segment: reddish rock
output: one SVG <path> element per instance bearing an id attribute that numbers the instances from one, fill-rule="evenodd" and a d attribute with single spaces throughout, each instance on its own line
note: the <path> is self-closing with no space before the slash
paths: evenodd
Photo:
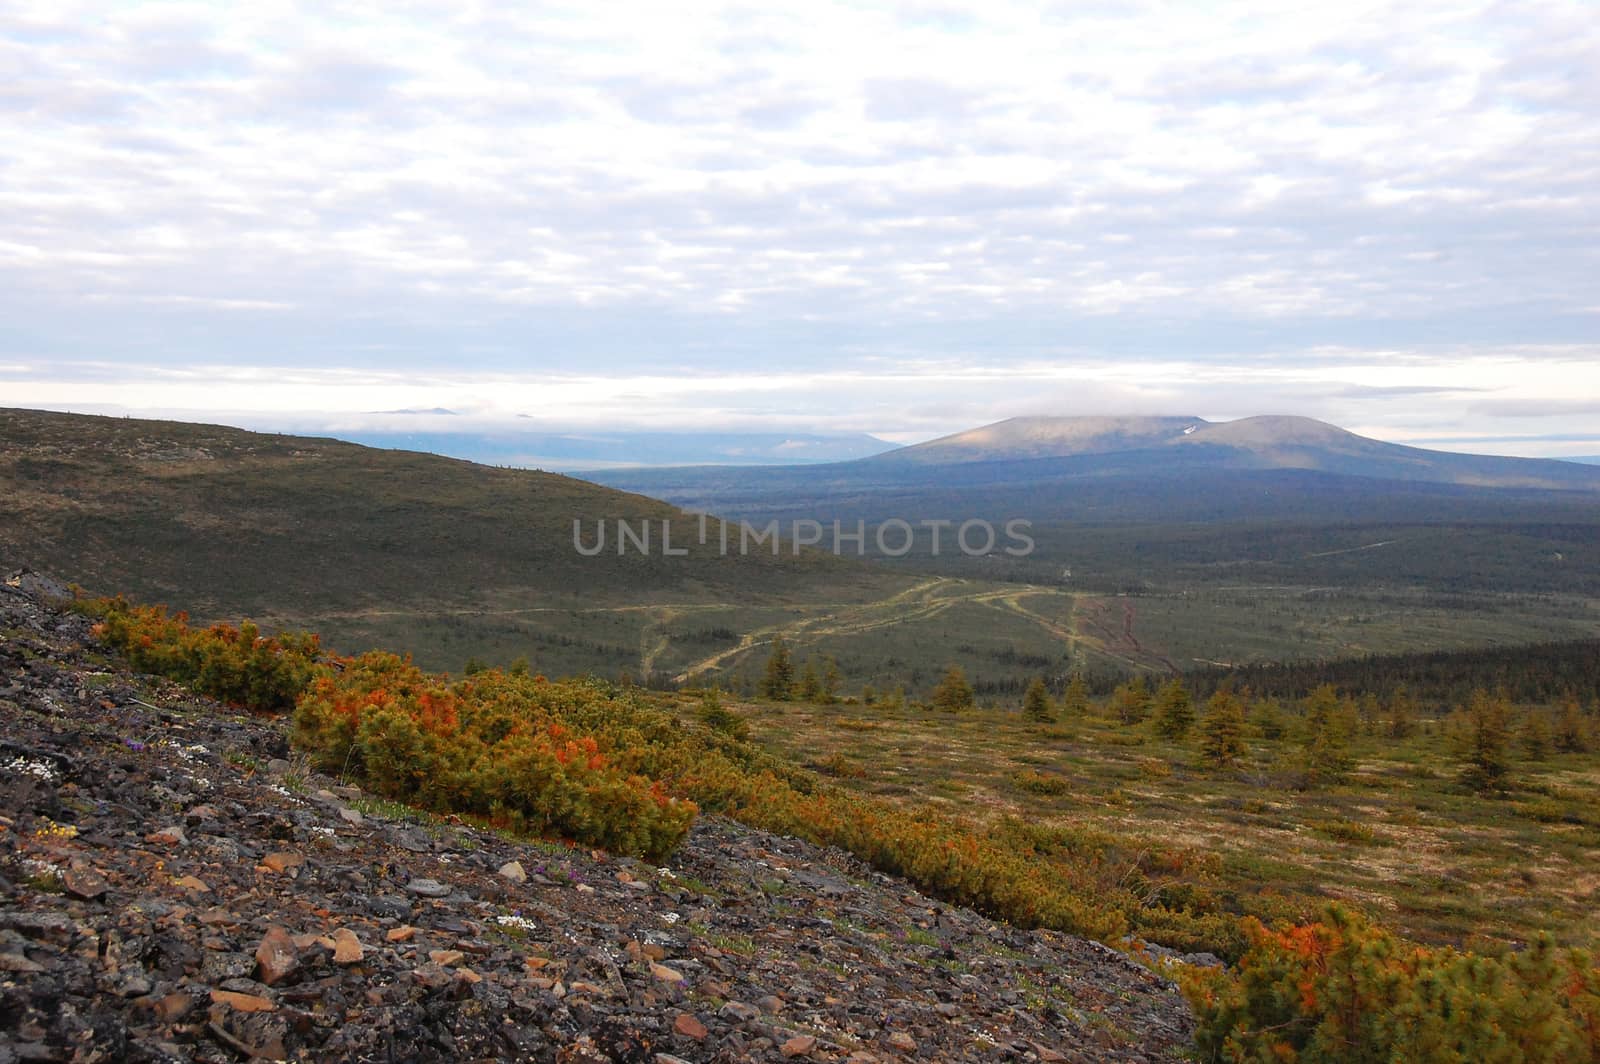
<path id="1" fill-rule="evenodd" d="M 213 1002 L 243 1012 L 267 1012 L 276 1010 L 277 1005 L 268 998 L 249 994 L 214 989 L 209 993 Z"/>
<path id="2" fill-rule="evenodd" d="M 105 895 L 109 889 L 109 885 L 105 878 L 92 868 L 76 869 L 69 869 L 62 874 L 63 885 L 68 895 L 81 900 L 95 900 Z"/>
<path id="3" fill-rule="evenodd" d="M 274 925 L 267 931 L 257 948 L 255 956 L 260 981 L 269 986 L 274 986 L 288 978 L 298 970 L 299 964 L 298 952 L 292 936 L 283 927 Z"/>
<path id="4" fill-rule="evenodd" d="M 688 1013 L 679 1013 L 674 1022 L 674 1029 L 677 1033 L 698 1041 L 704 1040 L 708 1034 L 707 1028 L 698 1018 Z"/>
<path id="5" fill-rule="evenodd" d="M 333 933 L 332 938 L 334 945 L 334 963 L 341 965 L 351 965 L 359 963 L 363 960 L 364 954 L 363 946 L 355 934 L 347 928 L 340 928 Z"/>

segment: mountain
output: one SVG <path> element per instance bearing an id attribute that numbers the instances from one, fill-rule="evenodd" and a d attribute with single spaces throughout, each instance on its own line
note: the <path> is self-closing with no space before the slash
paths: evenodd
<path id="1" fill-rule="evenodd" d="M 760 465 L 835 462 L 869 456 L 891 449 L 893 445 L 865 434 L 747 433 L 602 431 L 557 433 L 502 430 L 465 431 L 361 429 L 332 431 L 339 438 L 373 447 L 420 451 L 486 464 L 561 471 L 592 469 L 709 464 Z M 449 411 L 417 412 L 443 414 Z"/>
<path id="2" fill-rule="evenodd" d="M 1594 456 L 1572 456 L 1564 457 L 1562 460 L 1571 462 L 1600 465 L 1600 455 Z"/>
<path id="3" fill-rule="evenodd" d="M 267 434 L 209 425 L 0 409 L 0 559 L 73 575 L 93 591 L 121 591 L 218 620 L 249 614 L 267 622 L 316 628 L 346 651 L 376 644 L 415 649 L 433 666 L 456 668 L 472 654 L 502 661 L 527 653 L 554 674 L 595 669 L 608 673 L 630 660 L 645 671 L 660 658 L 668 617 L 708 617 L 720 610 L 783 607 L 815 601 L 848 602 L 905 586 L 905 577 L 862 571 L 861 563 L 813 552 L 721 554 L 713 537 L 706 547 L 695 543 L 696 519 L 668 504 L 551 473 L 483 466 L 432 455 L 370 448 L 336 440 Z M 654 529 L 654 551 L 614 551 L 617 520 Z M 574 549 L 574 521 L 590 546 L 602 520 L 613 530 L 605 552 L 588 558 Z M 662 521 L 670 521 L 682 556 L 663 556 L 659 538 Z M 725 615 L 685 629 L 725 627 Z"/>
<path id="4" fill-rule="evenodd" d="M 1099 461 L 1068 466 L 1032 466 L 1031 473 L 1044 477 L 1063 472 L 1093 475 L 1156 473 L 1181 467 L 1187 470 L 1304 469 L 1377 479 L 1501 488 L 1600 490 L 1600 475 L 1571 469 L 1571 463 L 1552 460 L 1472 455 L 1429 450 L 1373 440 L 1315 419 L 1290 416 L 1259 416 L 1218 423 L 1192 417 L 1036 417 L 1016 418 L 876 456 L 858 464 L 862 469 L 1100 457 Z M 993 466 L 996 474 L 1007 475 L 1016 467 Z"/>
<path id="5" fill-rule="evenodd" d="M 1056 457 L 1111 453 L 1164 444 L 1208 423 L 1196 417 L 1019 417 L 877 455 L 877 464 L 906 463 L 934 464 Z"/>
<path id="6" fill-rule="evenodd" d="M 1382 442 L 1304 417 L 1263 416 L 1218 423 L 1190 417 L 1128 418 L 1018 418 L 851 462 L 750 471 L 724 467 L 589 472 L 582 475 L 601 483 L 664 498 L 695 509 L 738 517 L 795 512 L 820 500 L 831 501 L 812 517 L 838 516 L 831 502 L 848 502 L 848 516 L 887 517 L 898 504 L 916 508 L 960 490 L 965 498 L 984 497 L 998 505 L 1022 501 L 1055 515 L 1098 520 L 1124 507 L 1203 519 L 1212 503 L 1259 508 L 1259 497 L 1280 487 L 1285 505 L 1315 508 L 1317 497 L 1363 496 L 1376 505 L 1386 496 L 1446 493 L 1456 498 L 1505 499 L 1498 491 L 1600 494 L 1600 471 L 1575 462 L 1451 453 Z M 1100 498 L 1093 515 L 1084 512 L 1085 499 Z"/>
<path id="7" fill-rule="evenodd" d="M 997 527 L 1016 518 L 1030 523 L 1034 549 L 1025 557 L 989 552 L 932 551 L 929 536 L 895 563 L 937 573 L 1115 592 L 1188 594 L 1195 587 L 1406 592 L 1426 595 L 1543 593 L 1600 595 L 1600 468 L 1575 462 L 1458 454 L 1381 442 L 1309 418 L 1268 416 L 1216 423 L 1197 418 L 1020 418 L 858 461 L 755 471 L 726 467 L 586 473 L 596 481 L 734 519 L 863 523 L 987 521 Z"/>

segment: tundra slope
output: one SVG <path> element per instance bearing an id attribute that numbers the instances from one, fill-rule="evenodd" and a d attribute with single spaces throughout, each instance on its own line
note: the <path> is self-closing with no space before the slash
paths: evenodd
<path id="1" fill-rule="evenodd" d="M 27 576 L 0 594 L 0 930 L 0 1060 L 150 1061 L 519 1059 L 573 1062 L 856 1060 L 1160 1061 L 1185 1059 L 1193 1019 L 1172 984 L 1103 945 L 1049 932 L 1022 932 L 938 903 L 842 854 L 706 817 L 663 870 L 598 853 L 517 840 L 374 802 L 338 781 L 297 773 L 279 721 L 245 717 L 164 681 L 129 673 L 94 643 L 87 620 L 51 609 L 32 591 L 48 584 Z"/>

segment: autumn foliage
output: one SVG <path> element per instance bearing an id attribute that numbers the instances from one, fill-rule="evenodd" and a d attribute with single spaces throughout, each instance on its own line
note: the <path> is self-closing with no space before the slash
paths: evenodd
<path id="1" fill-rule="evenodd" d="M 683 839 L 700 809 L 847 851 L 938 896 L 1024 927 L 1049 927 L 1112 942 L 1128 932 L 1178 948 L 1212 950 L 1237 963 L 1231 970 L 1190 970 L 1182 979 L 1197 1016 L 1200 1059 L 1261 1062 L 1410 1061 L 1556 1063 L 1600 1058 L 1600 977 L 1586 953 L 1558 949 L 1547 937 L 1503 958 L 1413 946 L 1335 905 L 1318 923 L 1269 930 L 1254 919 L 1238 920 L 1204 890 L 1164 887 L 1174 870 L 1119 853 L 1118 841 L 1079 827 L 1003 817 L 979 830 L 950 816 L 840 789 L 758 747 L 674 700 L 588 678 L 553 682 L 524 671 L 479 670 L 459 680 L 421 670 L 407 658 L 381 652 L 327 660 L 310 634 L 263 635 L 251 624 L 192 629 L 184 616 L 115 599 L 80 604 L 106 641 L 124 650 L 135 667 L 164 674 L 238 705 L 267 710 L 294 708 L 293 738 L 321 770 L 357 780 L 372 793 L 435 811 L 477 816 L 494 825 L 661 859 Z"/>
<path id="2" fill-rule="evenodd" d="M 408 659 L 376 651 L 342 662 L 341 670 L 322 673 L 302 696 L 294 713 L 294 740 L 322 770 L 357 779 L 375 794 L 438 811 L 481 815 L 497 825 L 523 832 L 554 833 L 611 850 L 660 860 L 680 842 L 694 819 L 696 806 L 668 794 L 660 784 L 621 765 L 595 735 L 575 729 L 565 713 L 571 696 L 542 678 L 487 670 L 458 681 L 423 672 Z"/>
<path id="3" fill-rule="evenodd" d="M 248 620 L 236 628 L 221 624 L 203 628 L 190 627 L 186 613 L 169 614 L 164 607 L 132 604 L 120 597 L 79 602 L 78 610 L 99 619 L 94 631 L 106 642 L 122 650 L 135 668 L 171 678 L 200 693 L 249 709 L 272 712 L 289 710 L 310 680 L 320 653 L 318 638 L 312 634 L 289 631 L 266 637 Z"/>
<path id="4" fill-rule="evenodd" d="M 1186 975 L 1183 986 L 1199 1018 L 1198 1042 L 1202 1060 L 1319 1064 L 1408 1061 L 1536 1064 L 1600 1060 L 1600 974 L 1585 951 L 1560 949 L 1546 936 L 1503 958 L 1411 945 L 1335 904 L 1318 923 L 1269 930 L 1254 920 L 1244 921 L 1248 948 L 1232 973 L 1202 971 Z"/>

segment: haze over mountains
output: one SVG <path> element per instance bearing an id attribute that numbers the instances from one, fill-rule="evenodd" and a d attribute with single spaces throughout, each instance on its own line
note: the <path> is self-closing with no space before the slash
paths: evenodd
<path id="1" fill-rule="evenodd" d="M 475 428 L 466 423 L 458 430 L 439 427 L 444 418 L 455 416 L 447 410 L 389 412 L 424 415 L 434 424 L 426 428 L 367 428 L 330 432 L 337 437 L 368 446 L 430 453 L 479 463 L 562 472 L 617 467 L 701 465 L 708 464 L 767 465 L 844 461 L 873 455 L 892 449 L 895 445 L 866 434 L 714 432 L 606 430 L 562 432 L 526 431 L 515 428 Z"/>

